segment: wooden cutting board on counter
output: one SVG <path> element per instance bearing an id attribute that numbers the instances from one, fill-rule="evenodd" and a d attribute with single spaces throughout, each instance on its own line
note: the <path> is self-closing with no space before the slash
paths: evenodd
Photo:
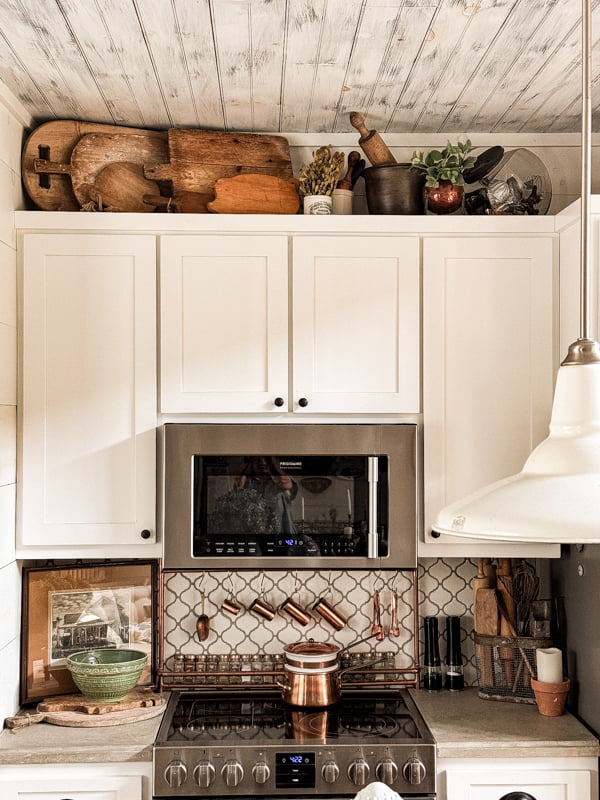
<path id="1" fill-rule="evenodd" d="M 214 186 L 218 180 L 245 173 L 251 173 L 274 176 L 286 180 L 293 178 L 291 159 L 288 141 L 283 136 L 186 129 L 169 129 L 168 134 L 169 163 L 145 163 L 144 172 L 147 179 L 158 181 L 170 181 L 173 197 L 194 196 L 194 209 L 206 213 L 208 204 L 214 199 Z"/>
<path id="2" fill-rule="evenodd" d="M 80 202 L 74 193 L 69 170 L 54 172 L 44 172 L 42 165 L 37 170 L 34 163 L 38 160 L 70 166 L 73 150 L 83 136 L 88 134 L 129 135 L 143 136 L 163 145 L 161 151 L 167 158 L 167 132 L 69 120 L 58 120 L 45 123 L 36 128 L 28 137 L 23 148 L 21 163 L 23 184 L 29 197 L 39 209 L 51 211 L 76 211 L 80 209 Z"/>
<path id="3" fill-rule="evenodd" d="M 5 720 L 5 727 L 14 730 L 41 722 L 68 727 L 102 727 L 126 724 L 152 718 L 162 714 L 166 706 L 165 699 L 159 694 L 143 688 L 132 690 L 123 701 L 112 703 L 99 703 L 85 699 L 81 694 L 66 695 L 56 698 L 49 698 L 39 703 L 35 712 L 10 717 Z"/>

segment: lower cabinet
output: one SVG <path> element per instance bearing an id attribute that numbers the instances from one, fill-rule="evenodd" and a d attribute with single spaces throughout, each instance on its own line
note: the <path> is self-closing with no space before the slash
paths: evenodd
<path id="1" fill-rule="evenodd" d="M 4 800 L 151 800 L 152 792 L 152 764 L 144 762 L 131 764 L 87 764 L 63 765 L 59 764 L 30 766 L 22 765 L 0 766 L 0 797 Z"/>
<path id="2" fill-rule="evenodd" d="M 594 800 L 598 797 L 597 762 L 595 758 L 576 758 L 572 759 L 514 759 L 438 760 L 438 800 L 526 800 L 576 800 Z"/>

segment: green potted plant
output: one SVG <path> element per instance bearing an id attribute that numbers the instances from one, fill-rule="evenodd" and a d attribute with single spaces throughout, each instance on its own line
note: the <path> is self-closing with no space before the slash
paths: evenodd
<path id="1" fill-rule="evenodd" d="M 411 160 L 411 168 L 425 174 L 425 196 L 427 209 L 436 213 L 449 213 L 456 211 L 462 207 L 464 192 L 464 181 L 463 172 L 474 165 L 476 159 L 468 154 L 474 149 L 469 138 L 465 142 L 458 142 L 453 146 L 449 141 L 443 150 L 433 150 L 425 155 L 422 151 L 414 150 Z"/>
<path id="2" fill-rule="evenodd" d="M 300 196 L 304 198 L 304 213 L 313 214 L 331 214 L 331 196 L 336 184 L 339 174 L 344 162 L 344 154 L 340 152 L 331 153 L 331 146 L 323 146 L 313 153 L 313 160 L 307 165 L 302 166 L 299 176 L 299 188 Z"/>

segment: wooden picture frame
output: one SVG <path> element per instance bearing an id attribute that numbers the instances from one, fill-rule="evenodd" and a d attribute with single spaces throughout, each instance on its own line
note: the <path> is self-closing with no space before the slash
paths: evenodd
<path id="1" fill-rule="evenodd" d="M 156 677 L 158 636 L 158 560 L 79 562 L 67 565 L 23 566 L 20 698 L 21 704 L 31 703 L 49 697 L 78 691 L 66 666 L 66 657 L 75 652 L 102 647 L 113 647 L 140 650 L 148 654 L 148 666 L 144 669 L 138 685 L 152 685 Z"/>

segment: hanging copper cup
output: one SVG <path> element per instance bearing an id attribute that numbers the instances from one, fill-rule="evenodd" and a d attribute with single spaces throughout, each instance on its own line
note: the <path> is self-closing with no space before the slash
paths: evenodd
<path id="1" fill-rule="evenodd" d="M 308 612 L 290 597 L 288 597 L 280 606 L 280 610 L 284 611 L 297 621 L 304 626 L 308 625 L 312 618 L 309 612 Z"/>
<path id="2" fill-rule="evenodd" d="M 321 598 L 312 606 L 312 610 L 315 611 L 327 622 L 335 629 L 339 631 L 347 624 L 347 619 L 329 603 L 325 598 Z"/>
<path id="3" fill-rule="evenodd" d="M 249 610 L 269 621 L 273 619 L 276 613 L 276 609 L 269 604 L 263 597 L 258 597 L 250 604 Z"/>
<path id="4" fill-rule="evenodd" d="M 231 597 L 225 600 L 224 600 L 221 606 L 222 610 L 226 611 L 231 614 L 235 615 L 239 614 L 242 610 L 242 608 L 233 597 Z"/>

